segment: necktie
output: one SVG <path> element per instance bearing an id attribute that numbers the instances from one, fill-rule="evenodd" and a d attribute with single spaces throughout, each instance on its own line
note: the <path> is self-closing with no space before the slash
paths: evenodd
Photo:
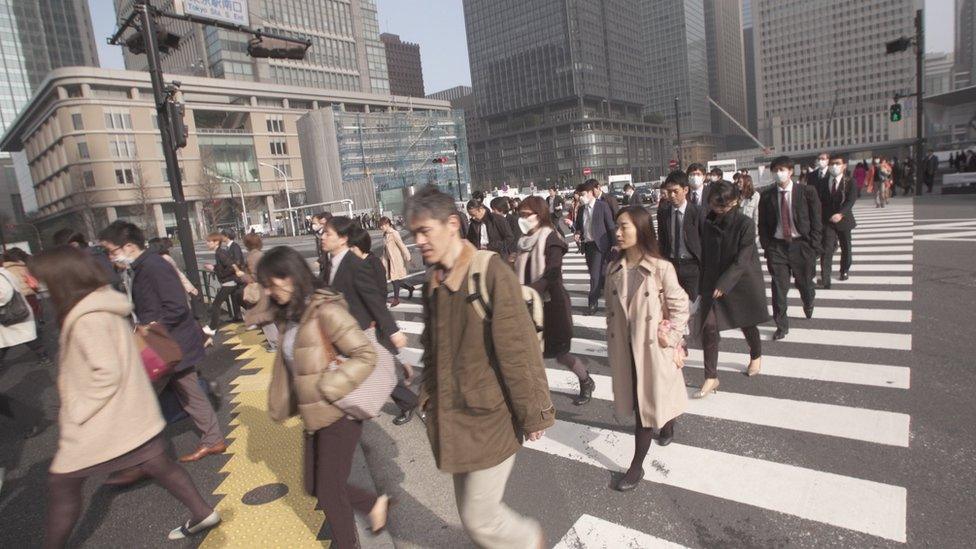
<path id="1" fill-rule="evenodd" d="M 682 219 L 682 212 L 676 209 L 675 212 L 674 235 L 673 256 L 676 259 L 680 259 L 681 255 L 680 253 L 681 249 L 681 232 L 683 228 Z"/>
<path id="2" fill-rule="evenodd" d="M 699 191 L 693 191 L 693 197 L 692 201 L 696 206 L 699 205 L 698 192 Z"/>
<path id="3" fill-rule="evenodd" d="M 787 198 L 787 193 L 785 190 L 781 192 L 780 210 L 783 239 L 788 243 L 792 241 L 792 228 L 790 218 L 789 204 Z"/>
<path id="4" fill-rule="evenodd" d="M 839 190 L 840 183 L 840 179 L 835 179 L 833 185 L 832 194 L 837 194 Z"/>

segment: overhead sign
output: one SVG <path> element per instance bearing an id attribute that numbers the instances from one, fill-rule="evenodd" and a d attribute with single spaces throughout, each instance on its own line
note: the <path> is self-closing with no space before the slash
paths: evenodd
<path id="1" fill-rule="evenodd" d="M 249 26 L 248 0 L 176 0 L 174 6 L 177 12 L 211 19 L 235 25 Z"/>

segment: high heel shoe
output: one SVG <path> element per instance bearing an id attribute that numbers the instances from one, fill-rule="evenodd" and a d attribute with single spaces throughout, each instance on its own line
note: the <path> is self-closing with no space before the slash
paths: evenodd
<path id="1" fill-rule="evenodd" d="M 613 487 L 614 490 L 622 492 L 633 491 L 644 477 L 644 471 L 641 467 L 640 474 L 633 480 L 628 480 L 629 470 Z"/>
<path id="2" fill-rule="evenodd" d="M 750 377 L 756 376 L 760 373 L 761 367 L 761 357 L 750 361 L 746 371 L 746 375 Z"/>
<path id="3" fill-rule="evenodd" d="M 590 375 L 586 379 L 580 382 L 580 394 L 573 402 L 574 405 L 579 406 L 583 405 L 589 402 L 595 389 L 595 382 Z"/>
<path id="4" fill-rule="evenodd" d="M 717 392 L 717 388 L 719 387 L 719 380 L 716 378 L 710 378 L 705 380 L 700 390 L 694 394 L 694 398 L 705 398 L 708 394 Z"/>

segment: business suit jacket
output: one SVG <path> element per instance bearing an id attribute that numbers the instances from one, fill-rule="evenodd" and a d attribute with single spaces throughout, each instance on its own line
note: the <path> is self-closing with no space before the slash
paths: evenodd
<path id="1" fill-rule="evenodd" d="M 547 206 L 548 206 L 552 215 L 557 216 L 561 216 L 564 206 L 565 201 L 563 197 L 558 194 L 554 196 L 547 196 L 546 199 Z"/>
<path id="2" fill-rule="evenodd" d="M 702 254 L 701 241 L 701 233 L 702 217 L 699 208 L 688 201 L 682 221 L 685 245 L 688 252 L 693 258 L 700 262 Z M 674 206 L 669 201 L 657 209 L 657 226 L 658 238 L 661 255 L 666 259 L 672 259 L 674 238 L 673 229 Z"/>
<path id="3" fill-rule="evenodd" d="M 386 305 L 385 279 L 381 290 L 379 283 L 381 265 L 377 266 L 358 257 L 351 251 L 347 251 L 338 266 L 330 288 L 341 294 L 346 300 L 350 314 L 355 318 L 361 329 L 367 329 L 372 323 L 376 324 L 378 342 L 388 348 L 390 347 L 389 337 L 399 330 L 393 317 Z M 329 274 L 327 269 L 326 282 Z"/>
<path id="4" fill-rule="evenodd" d="M 616 226 L 611 208 L 607 202 L 598 199 L 594 201 L 592 227 L 592 237 L 600 252 L 606 254 L 615 245 L 615 238 Z M 574 223 L 574 231 L 582 238 L 584 234 L 584 213 L 586 206 L 582 204 L 577 211 Z"/>
<path id="5" fill-rule="evenodd" d="M 806 181 L 806 184 L 811 185 L 818 188 L 818 193 L 821 185 L 826 185 L 832 178 L 828 170 L 825 169 L 822 176 L 819 168 L 808 173 Z"/>
<path id="6" fill-rule="evenodd" d="M 815 186 L 807 185 L 793 183 L 791 199 L 794 227 L 801 237 L 807 241 L 819 255 L 822 247 L 821 243 L 823 226 L 820 201 Z M 760 242 L 763 248 L 767 249 L 769 243 L 773 240 L 780 217 L 779 207 L 780 189 L 778 185 L 770 185 L 761 193 L 758 211 L 758 226 Z"/>
<path id="7" fill-rule="evenodd" d="M 814 183 L 821 203 L 821 209 L 824 226 L 830 223 L 829 219 L 835 214 L 840 213 L 843 217 L 840 222 L 833 224 L 837 231 L 849 231 L 856 227 L 856 222 L 852 209 L 857 197 L 856 187 L 851 177 L 844 175 L 837 192 L 830 192 L 833 181 L 832 176 L 825 179 L 816 179 Z"/>
<path id="8" fill-rule="evenodd" d="M 481 238 L 480 233 L 482 224 L 487 227 L 488 241 L 488 249 L 505 256 L 515 249 L 515 240 L 507 219 L 502 216 L 489 211 L 481 221 L 476 220 L 472 218 L 467 230 L 467 240 L 472 243 L 475 247 L 480 249 Z"/>
<path id="9" fill-rule="evenodd" d="M 612 219 L 615 219 L 618 212 L 620 208 L 618 201 L 614 196 L 609 193 L 603 192 L 600 197 L 599 200 L 606 202 L 610 208 L 612 215 Z"/>

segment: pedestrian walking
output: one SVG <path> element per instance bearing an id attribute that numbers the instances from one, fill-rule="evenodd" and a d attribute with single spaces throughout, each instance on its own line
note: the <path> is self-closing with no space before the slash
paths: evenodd
<path id="1" fill-rule="evenodd" d="M 83 234 L 71 228 L 66 227 L 53 234 L 53 242 L 55 246 L 68 245 L 78 248 L 82 250 L 93 257 L 109 278 L 111 286 L 120 291 L 124 291 L 122 285 L 121 276 L 109 259 L 108 255 L 102 246 L 90 246 L 87 237 Z"/>
<path id="2" fill-rule="evenodd" d="M 5 267 L 0 267 L 0 309 L 3 313 L 4 322 L 0 324 L 0 367 L 10 349 L 23 344 L 27 346 L 38 358 L 41 365 L 45 367 L 51 365 L 51 359 L 38 335 L 38 329 L 34 313 L 29 303 L 20 291 L 21 283 L 18 276 Z"/>
<path id="3" fill-rule="evenodd" d="M 876 157 L 872 166 L 869 169 L 867 176 L 867 192 L 874 194 L 876 208 L 884 208 L 889 202 L 892 184 L 892 167 L 889 161 L 884 157 Z"/>
<path id="4" fill-rule="evenodd" d="M 559 193 L 558 189 L 554 186 L 549 188 L 549 193 L 546 198 L 546 202 L 549 210 L 549 214 L 553 224 L 561 233 L 561 229 L 559 225 L 561 219 L 565 208 L 565 200 Z"/>
<path id="5" fill-rule="evenodd" d="M 610 207 L 611 215 L 612 213 L 611 219 L 615 219 L 616 215 L 620 208 L 620 206 L 617 200 L 613 195 L 609 193 L 605 185 L 601 185 L 596 179 L 590 179 L 593 183 L 593 193 L 596 199 L 605 202 Z"/>
<path id="6" fill-rule="evenodd" d="M 682 171 L 675 171 L 669 174 L 662 185 L 662 189 L 667 199 L 657 210 L 657 233 L 661 256 L 674 265 L 679 283 L 693 303 L 698 298 L 701 269 L 701 242 L 700 238 L 702 219 L 698 207 L 687 199 L 689 192 L 688 176 Z"/>
<path id="7" fill-rule="evenodd" d="M 168 456 L 162 434 L 165 424 L 152 387 L 144 370 L 139 350 L 128 320 L 133 308 L 124 295 L 109 287 L 105 272 L 89 255 L 69 246 L 61 246 L 37 255 L 32 266 L 37 276 L 48 288 L 61 330 L 58 383 L 60 401 L 58 449 L 50 466 L 48 477 L 48 509 L 45 523 L 44 548 L 66 547 L 72 531 L 81 513 L 83 484 L 88 477 L 135 469 L 151 478 L 189 509 L 190 519 L 169 533 L 168 538 L 176 541 L 216 526 L 221 517 L 202 497 L 187 472 Z"/>
<path id="8" fill-rule="evenodd" d="M 402 240 L 398 230 L 394 228 L 390 219 L 384 216 L 379 219 L 379 226 L 383 234 L 384 242 L 384 250 L 382 256 L 382 260 L 384 267 L 385 279 L 392 282 L 393 296 L 390 304 L 391 308 L 399 305 L 400 301 L 399 297 L 401 288 L 408 290 L 409 298 L 413 299 L 414 287 L 406 282 L 407 274 L 406 266 L 411 260 L 411 253 Z"/>
<path id="9" fill-rule="evenodd" d="M 494 251 L 505 259 L 514 247 L 514 237 L 506 218 L 503 216 L 487 210 L 483 203 L 472 199 L 468 202 L 466 206 L 470 221 L 467 232 L 467 240 L 473 244 L 477 249 Z"/>
<path id="10" fill-rule="evenodd" d="M 615 414 L 621 419 L 633 414 L 635 418 L 635 449 L 632 461 L 627 471 L 612 487 L 617 491 L 633 490 L 644 476 L 643 463 L 651 444 L 654 428 L 659 430 L 658 444 L 666 447 L 673 439 L 676 420 L 687 408 L 687 394 L 681 369 L 685 352 L 681 344 L 689 316 L 689 297 L 679 283 L 674 265 L 660 256 L 650 213 L 638 205 L 622 209 L 617 218 L 617 237 L 623 256 L 612 263 L 605 295 L 607 306 L 607 347 L 612 376 Z"/>
<path id="11" fill-rule="evenodd" d="M 516 454 L 524 440 L 537 441 L 556 421 L 533 319 L 528 314 L 517 277 L 500 257 L 491 256 L 483 272 L 470 272 L 476 259 L 480 265 L 485 259 L 474 245 L 461 239 L 460 218 L 451 197 L 429 186 L 409 199 L 406 218 L 425 261 L 432 266 L 424 289 L 424 316 L 426 323 L 422 337 L 425 366 L 421 394 L 421 408 L 427 412 L 427 430 L 438 469 L 452 474 L 459 516 L 466 532 L 478 547 L 490 548 L 543 547 L 545 537 L 537 521 L 520 515 L 501 502 Z M 469 299 L 469 282 L 476 276 L 484 281 L 490 296 L 483 318 Z"/>
<path id="12" fill-rule="evenodd" d="M 147 326 L 155 323 L 161 326 L 180 347 L 182 357 L 166 386 L 175 392 L 180 403 L 201 433 L 201 441 L 196 450 L 181 457 L 180 462 L 197 461 L 208 456 L 225 453 L 227 447 L 215 411 L 200 384 L 197 368 L 204 358 L 203 333 L 189 309 L 184 291 L 176 273 L 168 263 L 157 254 L 146 253 L 144 232 L 129 221 L 116 220 L 99 234 L 99 240 L 115 263 L 127 265 L 131 272 L 131 281 L 128 289 L 133 307 L 133 318 L 138 325 Z M 112 479 L 120 484 L 139 478 L 135 472 Z"/>
<path id="13" fill-rule="evenodd" d="M 754 221 L 738 211 L 738 190 L 726 181 L 714 186 L 709 196 L 710 211 L 707 215 L 702 230 L 702 254 L 701 303 L 697 318 L 699 325 L 696 331 L 701 334 L 705 380 L 695 397 L 703 398 L 716 391 L 719 385 L 718 374 L 718 356 L 721 330 L 741 329 L 750 350 L 750 361 L 746 370 L 747 376 L 756 376 L 761 370 L 762 349 L 758 325 L 769 320 L 762 273 L 756 243 L 756 227 Z"/>
<path id="14" fill-rule="evenodd" d="M 246 267 L 246 260 L 242 248 L 236 241 L 237 236 L 234 230 L 230 229 L 224 229 L 220 232 L 223 236 L 223 245 L 228 251 L 233 261 L 235 276 L 235 286 L 231 296 L 235 312 L 234 321 L 242 321 L 241 313 L 243 301 L 243 289 L 246 283 L 242 277 Z"/>
<path id="15" fill-rule="evenodd" d="M 207 248 L 215 253 L 215 263 L 205 265 L 206 269 L 214 273 L 220 286 L 217 293 L 211 301 L 210 308 L 210 321 L 208 326 L 203 329 L 208 336 L 213 336 L 220 325 L 221 308 L 225 303 L 232 321 L 240 318 L 239 302 L 233 299 L 233 295 L 237 292 L 240 270 L 231 253 L 225 244 L 225 236 L 217 231 L 207 236 Z"/>
<path id="16" fill-rule="evenodd" d="M 929 152 L 924 164 L 925 168 L 923 173 L 924 177 L 924 182 L 928 193 L 932 193 L 935 178 L 938 172 L 939 164 L 939 159 L 931 149 Z"/>
<path id="17" fill-rule="evenodd" d="M 491 212 L 494 214 L 503 218 L 507 224 L 512 237 L 509 248 L 503 256 L 507 258 L 510 262 L 514 260 L 514 255 L 516 250 L 515 243 L 523 235 L 519 227 L 517 209 L 515 209 L 515 200 L 507 197 L 496 197 L 490 201 Z"/>
<path id="18" fill-rule="evenodd" d="M 688 198 L 690 202 L 699 208 L 700 215 L 704 216 L 707 209 L 707 187 L 705 186 L 706 172 L 705 167 L 699 163 L 691 163 L 686 170 L 690 191 Z"/>
<path id="19" fill-rule="evenodd" d="M 274 248 L 263 256 L 257 267 L 258 282 L 270 293 L 281 336 L 272 371 L 268 392 L 269 416 L 280 423 L 299 414 L 305 431 L 304 480 L 306 491 L 315 496 L 330 525 L 333 545 L 340 549 L 359 548 L 354 510 L 368 515 L 373 532 L 380 532 L 386 525 L 390 499 L 387 495 L 378 496 L 348 483 L 354 453 L 362 434 L 363 420 L 354 419 L 335 404 L 367 380 L 376 365 L 376 351 L 348 310 L 341 294 L 326 288 L 315 278 L 304 259 L 297 251 L 284 246 Z M 343 360 L 336 360 L 336 354 L 344 356 Z"/>
<path id="20" fill-rule="evenodd" d="M 310 226 L 311 231 L 315 241 L 315 248 L 317 251 L 317 262 L 319 269 L 318 278 L 325 282 L 325 275 L 329 261 L 328 253 L 323 250 L 321 244 L 321 239 L 324 232 L 326 223 L 333 217 L 332 213 L 328 212 L 321 212 L 312 216 Z"/>
<path id="21" fill-rule="evenodd" d="M 752 177 L 748 174 L 741 174 L 736 184 L 738 192 L 738 206 L 740 213 L 753 220 L 754 224 L 757 222 L 757 212 L 759 201 L 759 194 L 755 189 L 754 183 Z"/>
<path id="22" fill-rule="evenodd" d="M 782 156 L 773 160 L 769 168 L 776 176 L 776 184 L 762 190 L 758 212 L 758 231 L 771 279 L 774 318 L 777 328 L 773 336 L 774 340 L 782 339 L 789 333 L 789 321 L 787 315 L 787 293 L 791 275 L 800 294 L 805 315 L 808 319 L 812 317 L 814 310 L 815 289 L 813 280 L 816 267 L 816 261 L 822 251 L 822 223 L 820 202 L 814 186 L 796 184 L 792 181 L 793 163 L 788 157 Z"/>
<path id="23" fill-rule="evenodd" d="M 246 249 L 244 281 L 246 284 L 242 303 L 244 308 L 243 317 L 245 325 L 260 327 L 265 337 L 267 344 L 266 349 L 270 352 L 276 352 L 279 335 L 277 328 L 274 322 L 274 312 L 269 296 L 260 287 L 257 281 L 257 266 L 264 254 L 263 249 L 263 241 L 260 235 L 254 234 L 247 234 L 243 240 Z"/>
<path id="24" fill-rule="evenodd" d="M 543 300 L 543 322 L 544 358 L 553 358 L 560 364 L 572 370 L 579 380 L 581 394 L 572 401 L 577 406 L 585 404 L 591 400 L 596 385 L 580 359 L 570 353 L 571 341 L 573 337 L 573 323 L 570 297 L 564 285 L 562 271 L 563 257 L 568 250 L 568 245 L 552 223 L 547 205 L 542 198 L 533 196 L 525 199 L 520 206 L 519 220 L 524 236 L 519 239 L 515 270 L 519 281 L 537 291 Z"/>
<path id="25" fill-rule="evenodd" d="M 39 325 L 43 325 L 43 315 L 39 298 L 37 293 L 39 289 L 37 279 L 30 273 L 27 264 L 31 257 L 25 251 L 18 247 L 10 247 L 3 255 L 3 266 L 13 277 L 18 284 L 18 290 L 30 306 L 35 319 Z"/>
<path id="26" fill-rule="evenodd" d="M 856 186 L 856 195 L 859 199 L 866 184 L 866 178 L 868 171 L 866 162 L 862 161 L 857 163 L 853 175 Z"/>
<path id="27" fill-rule="evenodd" d="M 576 212 L 574 228 L 576 242 L 582 249 L 585 255 L 590 282 L 587 314 L 595 314 L 599 297 L 603 290 L 607 265 L 609 264 L 611 251 L 615 244 L 615 236 L 616 228 L 612 211 L 608 203 L 597 198 L 599 184 L 595 179 L 591 179 L 577 186 L 581 204 Z"/>
<path id="28" fill-rule="evenodd" d="M 857 197 L 853 179 L 847 175 L 847 156 L 835 153 L 830 156 L 829 179 L 817 182 L 817 189 L 820 201 L 823 226 L 820 286 L 825 289 L 831 289 L 831 284 L 834 253 L 839 243 L 841 251 L 840 280 L 848 280 L 852 261 L 852 250 L 851 231 L 857 226 L 853 211 L 853 207 Z"/>

